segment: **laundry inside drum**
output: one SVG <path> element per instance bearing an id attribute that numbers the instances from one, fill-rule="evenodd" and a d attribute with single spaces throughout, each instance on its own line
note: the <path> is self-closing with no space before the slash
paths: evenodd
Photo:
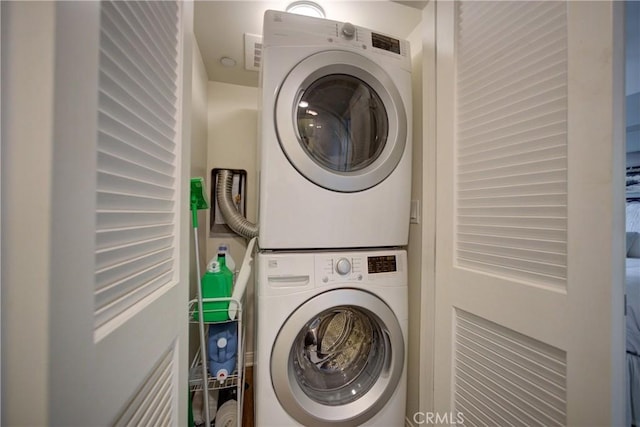
<path id="1" fill-rule="evenodd" d="M 290 354 L 290 361 L 296 381 L 307 396 L 320 403 L 330 405 L 340 405 L 355 400 L 370 389 L 380 374 L 385 356 L 381 328 L 377 317 L 364 309 L 346 306 L 329 309 L 316 316 L 302 328 L 295 341 Z"/>

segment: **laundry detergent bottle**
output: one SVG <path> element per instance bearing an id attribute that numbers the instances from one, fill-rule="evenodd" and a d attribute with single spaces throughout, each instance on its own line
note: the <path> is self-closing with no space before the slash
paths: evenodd
<path id="1" fill-rule="evenodd" d="M 202 295 L 203 299 L 212 298 L 227 298 L 231 297 L 233 288 L 233 276 L 229 269 L 224 265 L 224 255 L 217 260 L 213 260 L 208 264 L 206 272 L 202 278 Z M 204 313 L 203 322 L 215 322 L 228 320 L 228 313 L 229 301 L 203 301 L 203 308 Z M 198 319 L 197 310 L 194 314 L 194 320 Z"/>
<path id="2" fill-rule="evenodd" d="M 220 266 L 220 269 L 222 272 L 227 278 L 231 284 L 231 288 L 233 285 L 234 272 L 228 267 L 227 263 L 227 256 L 226 252 L 220 252 L 219 250 L 217 257 L 217 261 Z M 228 296 L 230 297 L 231 295 L 231 290 Z"/>
<path id="3" fill-rule="evenodd" d="M 236 367 L 236 356 L 238 343 L 237 332 L 237 322 L 226 322 L 222 323 L 210 324 L 208 334 L 208 360 L 209 374 L 219 381 L 224 381 L 233 373 Z"/>
<path id="4" fill-rule="evenodd" d="M 218 248 L 218 249 L 217 253 L 220 254 L 224 252 L 226 265 L 233 274 L 235 274 L 236 268 L 236 264 L 230 253 L 229 245 L 226 243 L 221 243 Z"/>

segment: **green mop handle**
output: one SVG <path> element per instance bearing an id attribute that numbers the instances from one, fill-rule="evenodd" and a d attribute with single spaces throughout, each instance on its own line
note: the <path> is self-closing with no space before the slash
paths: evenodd
<path id="1" fill-rule="evenodd" d="M 192 213 L 192 222 L 194 237 L 196 264 L 196 273 L 198 281 L 197 291 L 198 299 L 198 309 L 199 315 L 198 319 L 200 342 L 200 354 L 202 366 L 203 394 L 205 420 L 207 427 L 210 425 L 208 382 L 206 349 L 207 345 L 205 334 L 202 287 L 200 267 L 200 260 L 198 236 L 198 224 L 197 211 L 200 209 L 207 209 L 209 206 L 203 192 L 204 186 L 204 181 L 201 177 L 191 178 L 190 206 Z"/>
<path id="2" fill-rule="evenodd" d="M 198 228 L 198 221 L 197 208 L 197 204 L 196 202 L 192 200 L 191 206 L 192 218 L 192 227 L 195 228 L 193 229 Z"/>

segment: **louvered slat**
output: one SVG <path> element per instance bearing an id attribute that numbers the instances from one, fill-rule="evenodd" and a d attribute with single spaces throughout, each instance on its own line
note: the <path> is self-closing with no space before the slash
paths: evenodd
<path id="1" fill-rule="evenodd" d="M 125 408 L 113 425 L 118 426 L 150 426 L 171 425 L 177 423 L 174 411 L 176 397 L 173 392 L 172 384 L 176 375 L 175 356 L 176 346 L 174 342 L 155 364 L 136 392 L 129 400 Z"/>
<path id="2" fill-rule="evenodd" d="M 149 80 L 159 85 L 158 92 L 164 95 L 170 104 L 175 104 L 175 81 L 171 77 L 171 70 L 166 68 L 173 67 L 173 64 L 163 66 L 159 63 L 154 50 L 154 44 L 145 38 L 144 29 L 145 23 L 138 20 L 131 12 L 126 2 L 106 2 L 103 8 L 103 16 L 109 17 L 113 25 L 113 29 L 117 31 L 110 34 L 112 39 L 129 58 L 136 59 L 132 62 L 148 76 Z M 175 54 L 170 56 L 175 59 Z"/>
<path id="3" fill-rule="evenodd" d="M 567 193 L 567 115 L 566 6 L 561 2 L 459 2 L 458 7 L 457 43 L 456 154 L 456 262 L 462 267 L 559 288 L 566 286 Z"/>
<path id="4" fill-rule="evenodd" d="M 109 93 L 110 88 L 102 86 L 101 89 L 101 113 L 107 115 L 115 121 L 121 123 L 127 123 L 128 128 L 135 129 L 141 135 L 151 141 L 168 151 L 171 151 L 173 142 L 173 135 L 165 135 L 158 129 L 137 115 L 138 113 L 131 109 L 128 109 L 125 104 L 126 100 L 114 99 L 115 94 Z"/>
<path id="5" fill-rule="evenodd" d="M 530 52 L 542 43 L 538 41 L 542 39 L 551 31 L 561 25 L 565 7 L 561 2 L 554 5 L 545 5 L 541 2 L 506 2 L 496 2 L 490 5 L 467 2 L 460 9 L 459 21 L 462 27 L 475 35 L 463 44 L 458 46 L 458 51 L 462 56 L 459 61 L 468 68 L 478 68 L 480 64 L 491 62 L 497 57 L 507 61 L 514 57 L 511 51 Z M 502 57 L 504 52 L 510 52 L 506 59 Z M 523 44 L 527 45 L 525 51 Z"/>
<path id="6" fill-rule="evenodd" d="M 176 46 L 171 44 L 170 38 L 166 37 L 169 33 L 163 30 L 164 27 L 156 25 L 153 13 L 154 8 L 148 8 L 145 2 L 124 2 L 120 5 L 128 7 L 137 20 L 143 23 L 143 37 L 148 45 L 151 45 L 157 61 L 161 67 L 169 67 L 176 54 Z"/>
<path id="7" fill-rule="evenodd" d="M 113 45 L 109 51 L 109 46 L 110 42 L 107 35 L 105 35 L 104 48 L 100 54 L 101 70 L 101 75 L 107 76 L 113 80 L 118 82 L 125 90 L 145 105 L 154 105 L 154 109 L 150 111 L 155 112 L 156 109 L 167 114 L 172 114 L 171 107 L 163 104 L 159 95 L 154 87 L 148 88 L 146 82 L 146 77 L 132 64 L 128 58 L 119 52 L 119 50 Z"/>
<path id="8" fill-rule="evenodd" d="M 475 179 L 468 181 L 458 181 L 458 187 L 461 191 L 479 188 L 485 188 L 498 187 L 506 184 L 515 185 L 525 184 L 530 183 L 532 179 L 536 182 L 551 182 L 566 181 L 567 177 L 567 173 L 566 170 L 546 170 L 539 172 L 533 172 L 528 174 L 512 175 L 507 177 L 501 176 L 494 178 Z"/>
<path id="9" fill-rule="evenodd" d="M 174 223 L 176 204 L 176 176 L 177 92 L 178 10 L 175 2 L 106 2 L 101 2 L 100 63 L 98 113 L 96 271 L 95 276 L 95 328 L 100 327 L 135 305 L 147 296 L 174 281 L 176 249 L 176 231 Z"/>
<path id="10" fill-rule="evenodd" d="M 151 182 L 166 187 L 172 186 L 174 182 L 174 178 L 172 175 L 163 173 L 141 164 L 133 162 L 125 158 L 119 157 L 109 153 L 102 152 L 98 152 L 98 163 L 110 163 L 110 171 L 118 176 L 128 175 L 131 177 L 144 182 Z"/>
<path id="11" fill-rule="evenodd" d="M 153 26 L 158 37 L 157 41 L 162 43 L 164 52 L 174 55 L 177 53 L 176 46 L 172 44 L 172 33 L 171 29 L 172 23 L 171 18 L 160 12 L 165 11 L 175 14 L 176 10 L 171 11 L 169 7 L 166 8 L 161 11 L 157 8 L 152 7 L 146 2 L 140 2 L 136 4 L 139 5 L 141 10 L 147 15 L 152 22 L 162 22 L 164 25 Z"/>
<path id="12" fill-rule="evenodd" d="M 125 87 L 107 73 L 101 73 L 101 77 L 103 84 L 102 89 L 106 95 L 118 100 L 122 103 L 122 107 L 133 114 L 140 114 L 140 120 L 147 124 L 167 138 L 172 139 L 174 130 L 168 126 L 162 119 L 163 118 L 152 111 L 144 107 L 144 104 L 127 91 Z"/>
<path id="13" fill-rule="evenodd" d="M 144 140 L 130 141 L 136 137 L 131 132 L 128 139 L 125 132 L 119 135 L 106 134 L 104 128 L 99 135 L 99 139 L 103 141 L 102 148 L 98 155 L 103 154 L 107 156 L 111 156 L 113 162 L 119 162 L 123 159 L 141 168 L 152 170 L 157 173 L 172 177 L 175 167 L 173 163 L 171 153 L 160 153 L 165 157 L 161 157 L 151 154 L 149 150 L 145 150 L 139 145 L 144 144 Z"/>
<path id="14" fill-rule="evenodd" d="M 123 228 L 129 226 L 143 226 L 150 223 L 155 224 L 161 223 L 162 224 L 171 223 L 174 217 L 173 213 L 162 211 L 152 212 L 154 211 L 129 211 L 126 216 L 122 215 L 120 211 L 114 211 L 102 210 L 98 215 L 98 222 L 102 224 L 105 229 Z"/>
<path id="15" fill-rule="evenodd" d="M 155 236 L 146 240 L 136 240 L 135 242 L 113 247 L 103 251 L 98 250 L 96 254 L 96 266 L 98 272 L 108 267 L 133 258 L 141 254 L 148 253 L 152 253 L 165 248 L 170 248 L 173 240 L 171 235 L 157 237 Z"/>
<path id="16" fill-rule="evenodd" d="M 474 425 L 540 425 L 549 426 L 566 424 L 566 355 L 563 351 L 459 309 L 456 313 L 455 350 L 455 396 L 456 410 L 464 413 L 465 419 Z"/>

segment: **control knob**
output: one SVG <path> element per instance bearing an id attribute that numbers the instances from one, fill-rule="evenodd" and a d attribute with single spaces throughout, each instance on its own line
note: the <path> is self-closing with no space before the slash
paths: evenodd
<path id="1" fill-rule="evenodd" d="M 346 258 L 342 258 L 337 261 L 336 266 L 336 270 L 338 274 L 343 275 L 344 275 L 348 274 L 351 270 L 351 265 L 350 261 Z"/>
<path id="2" fill-rule="evenodd" d="M 355 26 L 353 24 L 346 22 L 343 26 L 341 31 L 343 35 L 346 39 L 351 39 L 355 36 L 356 30 Z"/>

